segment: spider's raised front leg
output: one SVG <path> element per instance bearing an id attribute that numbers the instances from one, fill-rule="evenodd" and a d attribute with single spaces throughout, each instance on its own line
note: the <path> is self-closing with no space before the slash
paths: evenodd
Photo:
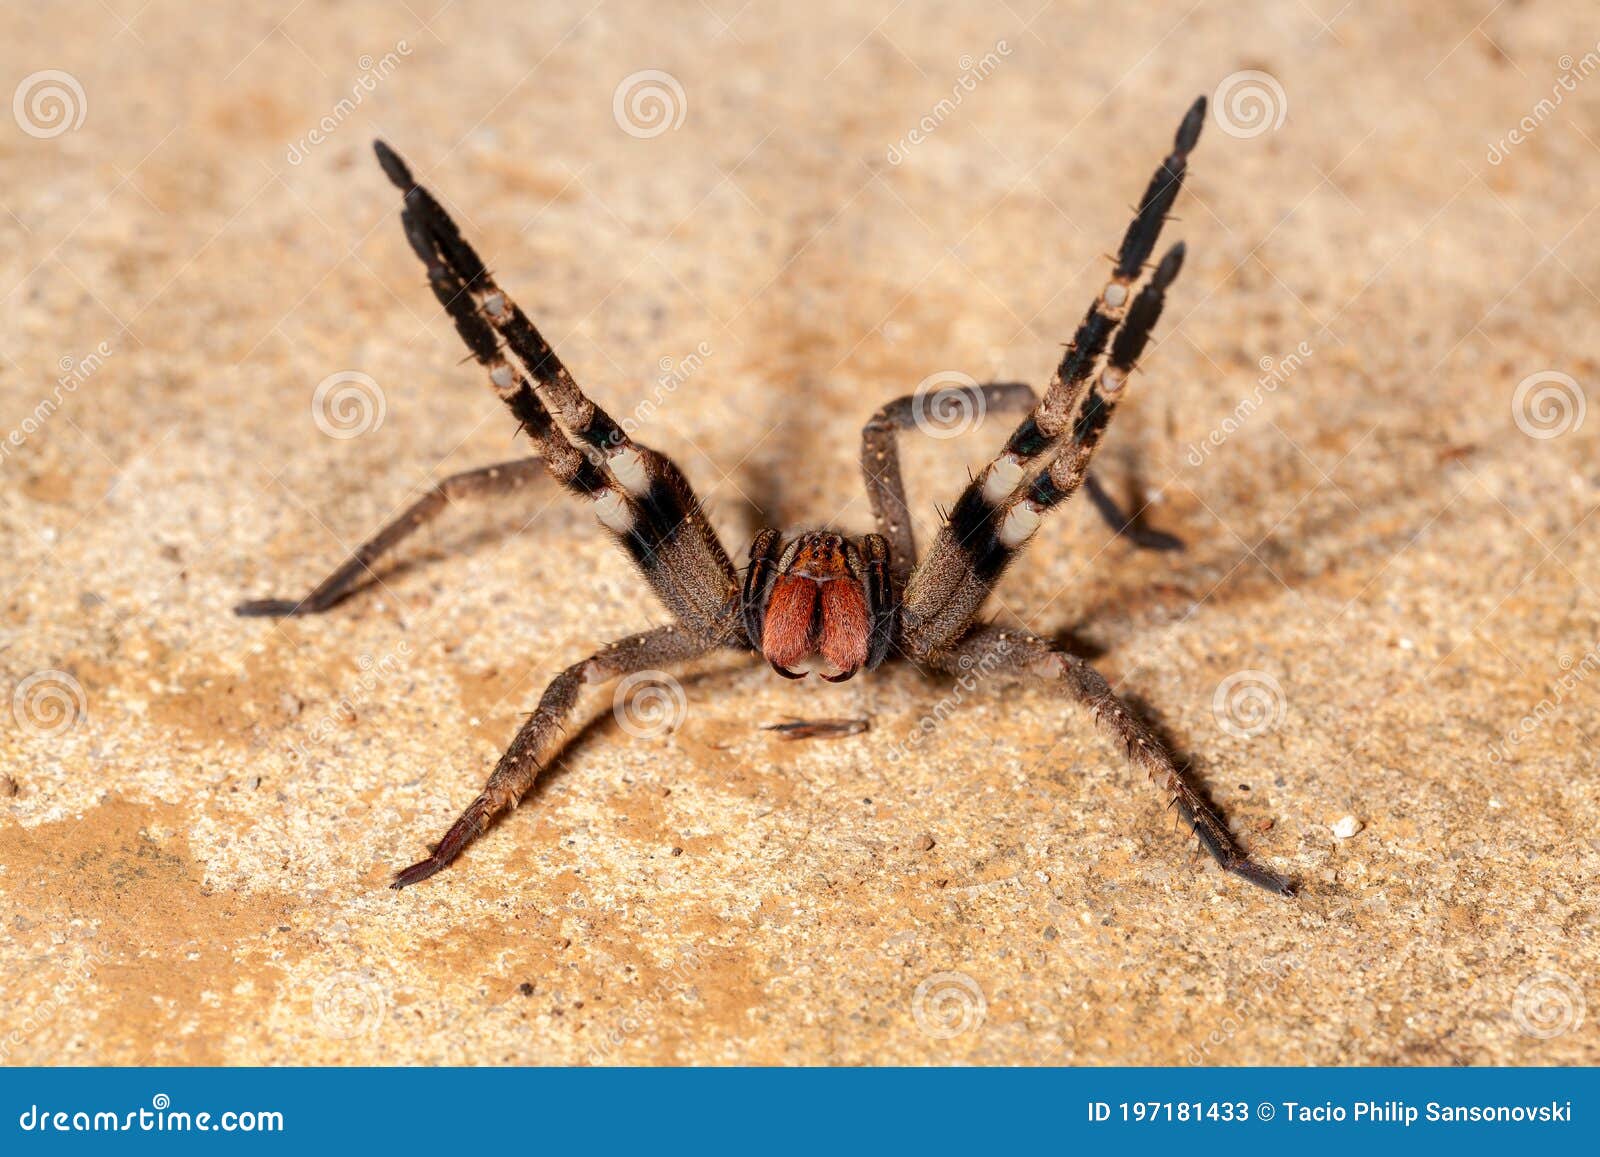
<path id="1" fill-rule="evenodd" d="M 717 646 L 697 638 L 679 626 L 668 626 L 622 638 L 562 672 L 548 685 L 537 706 L 498 763 L 479 796 L 466 809 L 427 858 L 397 873 L 391 886 L 400 889 L 428 879 L 454 861 L 463 849 L 485 831 L 491 820 L 525 794 L 574 729 L 568 727 L 576 715 L 582 688 L 634 673 L 681 664 L 707 654 Z"/>
<path id="2" fill-rule="evenodd" d="M 1012 434 L 1002 452 L 962 491 L 930 549 L 907 583 L 901 617 L 900 647 L 914 657 L 930 657 L 962 636 L 1006 569 L 1040 525 L 1045 514 L 1077 493 L 1094 453 L 1163 309 L 1166 291 L 1181 269 L 1184 253 L 1180 243 L 1166 253 L 1137 297 L 1131 291 L 1152 252 L 1203 124 L 1206 100 L 1199 98 L 1183 118 L 1172 151 L 1152 179 L 1127 230 L 1110 280 L 1086 313 L 1043 398 Z M 1088 384 L 1104 355 L 1105 365 L 1094 385 Z"/>
<path id="3" fill-rule="evenodd" d="M 891 544 L 896 584 L 903 587 L 916 561 L 915 534 L 909 512 L 898 452 L 898 433 L 950 416 L 1027 413 L 1035 409 L 1040 399 L 1030 385 L 1019 382 L 948 387 L 922 395 L 912 394 L 899 397 L 880 408 L 863 427 L 860 459 L 869 503 L 879 530 Z M 1144 525 L 1137 514 L 1126 513 L 1092 473 L 1084 487 L 1097 513 L 1113 531 L 1144 550 L 1182 550 L 1182 539 Z"/>
<path id="4" fill-rule="evenodd" d="M 1130 760 L 1143 769 L 1221 868 L 1267 890 L 1286 896 L 1295 895 L 1292 881 L 1250 860 L 1233 837 L 1226 823 L 1196 787 L 1188 782 L 1156 734 L 1126 707 L 1103 677 L 1090 664 L 1025 631 L 982 624 L 933 659 L 933 666 L 957 675 L 977 670 L 989 674 L 1031 675 L 1056 682 L 1103 723 L 1124 746 Z"/>
<path id="5" fill-rule="evenodd" d="M 250 600 L 235 607 L 235 613 L 241 616 L 279 617 L 322 613 L 345 599 L 368 579 L 377 577 L 373 565 L 400 546 L 408 537 L 441 515 L 450 505 L 470 499 L 508 495 L 547 476 L 547 466 L 543 460 L 535 456 L 450 475 L 356 549 L 348 559 L 304 597 L 297 600 L 271 599 Z"/>
<path id="6" fill-rule="evenodd" d="M 863 427 L 860 460 L 869 503 L 879 530 L 890 546 L 893 573 L 897 586 L 903 586 L 917 559 L 914 529 L 908 507 L 898 451 L 898 433 L 943 416 L 1031 411 L 1038 397 L 1027 383 L 993 383 L 980 386 L 954 386 L 923 395 L 905 395 L 882 406 Z"/>
<path id="7" fill-rule="evenodd" d="M 568 487 L 590 498 L 597 517 L 623 547 L 662 602 L 685 627 L 700 638 L 742 644 L 736 572 L 687 479 L 668 457 L 631 439 L 625 430 L 578 387 L 572 376 L 523 311 L 499 285 L 439 202 L 415 180 L 406 164 L 382 142 L 374 142 L 379 162 L 392 183 L 405 193 L 402 220 L 410 246 L 427 267 L 431 285 L 476 358 L 488 368 L 491 384 L 529 431 L 538 437 L 547 460 L 558 447 L 578 457 L 583 466 L 573 474 Z"/>

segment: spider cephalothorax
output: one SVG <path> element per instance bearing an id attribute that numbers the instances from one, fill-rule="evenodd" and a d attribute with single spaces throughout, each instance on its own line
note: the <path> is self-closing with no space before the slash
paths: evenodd
<path id="1" fill-rule="evenodd" d="M 554 678 L 479 794 L 426 859 L 397 874 L 395 888 L 418 883 L 449 865 L 495 816 L 517 801 L 561 747 L 583 686 L 731 650 L 762 655 L 777 673 L 793 680 L 813 668 L 827 681 L 842 682 L 895 656 L 932 670 L 1048 679 L 1106 723 L 1220 865 L 1249 881 L 1291 895 L 1288 881 L 1251 861 L 1200 792 L 1186 780 L 1162 743 L 1088 663 L 1033 634 L 980 622 L 977 616 L 1001 574 L 1020 554 L 1050 511 L 1084 489 L 1107 521 L 1141 545 L 1168 549 L 1177 541 L 1126 519 L 1087 470 L 1182 265 L 1181 244 L 1147 268 L 1205 120 L 1202 97 L 1182 120 L 1171 151 L 1150 181 L 1117 253 L 1110 279 L 1084 316 L 1042 397 L 1021 382 L 957 386 L 930 397 L 904 396 L 877 410 L 863 429 L 861 464 L 878 532 L 854 538 L 825 530 L 787 539 L 770 529 L 756 536 L 742 582 L 687 479 L 669 458 L 633 439 L 582 390 L 532 323 L 495 280 L 444 209 L 385 144 L 375 144 L 382 170 L 405 195 L 401 219 L 409 245 L 427 268 L 431 290 L 501 399 L 539 450 L 537 456 L 452 476 L 386 526 L 302 600 L 255 600 L 237 609 L 248 616 L 324 612 L 365 582 L 377 560 L 457 499 L 510 492 L 547 475 L 591 506 L 676 622 L 622 638 Z M 997 457 L 964 487 L 925 554 L 917 552 L 898 461 L 898 434 L 915 426 L 919 406 L 940 413 L 940 402 L 1025 415 Z"/>

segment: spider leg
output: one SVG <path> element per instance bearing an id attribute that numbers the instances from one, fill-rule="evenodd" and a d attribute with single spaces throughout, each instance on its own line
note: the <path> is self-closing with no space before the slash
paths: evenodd
<path id="1" fill-rule="evenodd" d="M 879 531 L 889 543 L 895 580 L 902 587 L 910 574 L 917 557 L 912 520 L 909 513 L 898 452 L 898 432 L 918 427 L 918 405 L 938 413 L 942 405 L 981 406 L 983 414 L 1030 411 L 1038 401 L 1034 389 L 1022 382 L 951 387 L 928 396 L 908 395 L 895 399 L 877 410 L 863 427 L 860 459 L 867 495 Z"/>
<path id="2" fill-rule="evenodd" d="M 1144 770 L 1183 822 L 1189 825 L 1201 845 L 1224 870 L 1281 896 L 1294 896 L 1296 887 L 1290 880 L 1251 860 L 1233 837 L 1226 823 L 1198 788 L 1188 782 L 1156 734 L 1121 701 L 1101 674 L 1083 659 L 1060 650 L 1028 632 L 986 624 L 978 626 L 933 660 L 934 667 L 960 675 L 976 670 L 990 674 L 1030 675 L 1055 681 L 1109 729 L 1125 748 L 1130 761 Z"/>
<path id="3" fill-rule="evenodd" d="M 560 673 L 545 689 L 537 706 L 501 758 L 478 797 L 468 806 L 427 858 L 397 873 L 391 886 L 397 890 L 422 882 L 445 868 L 486 829 L 493 817 L 515 804 L 531 788 L 539 772 L 548 765 L 568 737 L 567 725 L 577 713 L 582 688 L 641 671 L 672 666 L 700 657 L 716 647 L 675 625 L 626 636 Z"/>
<path id="4" fill-rule="evenodd" d="M 863 428 L 860 459 L 869 502 L 879 531 L 890 542 L 893 572 L 897 585 L 903 587 L 917 559 L 915 537 L 898 456 L 898 432 L 919 427 L 918 409 L 929 410 L 953 403 L 968 407 L 981 406 L 983 415 L 1031 412 L 1040 399 L 1027 383 L 1012 382 L 952 387 L 923 397 L 913 394 L 897 398 L 876 411 Z M 1097 513 L 1113 531 L 1144 550 L 1180 550 L 1184 544 L 1176 536 L 1142 525 L 1135 516 L 1126 513 L 1092 474 L 1085 487 Z"/>
<path id="5" fill-rule="evenodd" d="M 1120 248 L 1112 278 L 1086 314 L 1043 399 L 1015 430 L 1002 451 L 962 492 L 929 551 L 907 583 L 902 621 L 901 648 L 915 657 L 933 654 L 962 635 L 1006 568 L 1040 524 L 1043 514 L 1076 492 L 1135 363 L 1161 313 L 1165 292 L 1182 265 L 1183 247 L 1175 246 L 1163 257 L 1144 289 L 1135 297 L 1130 290 L 1150 256 L 1181 185 L 1189 153 L 1197 143 L 1206 105 L 1203 96 L 1192 105 L 1176 133 L 1174 148 L 1152 178 Z M 1094 387 L 1084 390 L 1109 345 L 1105 368 Z M 1041 472 L 1040 462 L 1053 455 Z"/>
<path id="6" fill-rule="evenodd" d="M 246 617 L 278 617 L 322 613 L 340 602 L 371 577 L 375 577 L 374 564 L 400 546 L 411 535 L 441 515 L 452 504 L 474 498 L 507 495 L 543 478 L 548 468 L 542 458 L 531 457 L 458 473 L 447 477 L 361 545 L 345 562 L 300 600 L 271 598 L 247 601 L 235 607 L 235 614 Z"/>
<path id="7" fill-rule="evenodd" d="M 514 301 L 501 289 L 439 202 L 415 181 L 403 161 L 381 141 L 374 146 L 385 175 L 405 193 L 402 221 L 409 244 L 428 269 L 430 286 L 475 358 L 488 370 L 491 385 L 536 442 L 552 470 L 568 489 L 591 500 L 597 517 L 625 549 L 662 602 L 684 626 L 702 637 L 728 642 L 740 640 L 736 572 L 687 479 L 668 457 L 632 441 L 624 429 L 582 392 L 558 357 Z"/>

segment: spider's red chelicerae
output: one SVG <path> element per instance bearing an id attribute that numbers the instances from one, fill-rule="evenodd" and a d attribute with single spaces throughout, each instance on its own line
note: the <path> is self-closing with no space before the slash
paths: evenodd
<path id="1" fill-rule="evenodd" d="M 721 649 L 760 654 L 784 678 L 803 678 L 807 667 L 838 683 L 895 657 L 938 671 L 983 670 L 1052 680 L 1109 726 L 1222 868 L 1273 891 L 1293 895 L 1291 882 L 1248 859 L 1218 814 L 1183 774 L 1161 742 L 1088 663 L 1027 632 L 980 622 L 976 617 L 1002 573 L 1052 510 L 1083 488 L 1118 529 L 1132 530 L 1087 470 L 1183 261 L 1181 243 L 1166 252 L 1135 296 L 1203 125 L 1206 105 L 1200 97 L 1182 119 L 1172 151 L 1153 175 L 1122 241 L 1110 279 L 1083 319 L 1041 400 L 1023 383 L 957 387 L 934 399 L 900 398 L 875 413 L 863 431 L 862 468 L 878 532 L 854 538 L 826 530 L 786 538 L 771 528 L 756 535 L 742 581 L 685 477 L 669 457 L 636 442 L 583 392 L 525 314 L 498 285 L 442 207 L 386 144 L 374 144 L 383 172 L 405 193 L 401 218 L 408 242 L 427 268 L 432 290 L 500 397 L 539 449 L 538 456 L 450 477 L 387 526 L 303 599 L 245 602 L 239 614 L 277 616 L 324 612 L 364 581 L 374 563 L 456 499 L 510 492 L 546 472 L 591 507 L 677 622 L 612 643 L 556 676 L 475 799 L 428 857 L 396 875 L 394 888 L 420 883 L 450 864 L 496 815 L 519 800 L 560 747 L 582 686 L 688 661 Z M 1026 413 L 999 454 L 964 488 L 925 555 L 918 561 L 897 455 L 896 433 L 914 425 L 918 405 L 943 401 Z M 1146 532 L 1145 545 L 1172 545 Z"/>

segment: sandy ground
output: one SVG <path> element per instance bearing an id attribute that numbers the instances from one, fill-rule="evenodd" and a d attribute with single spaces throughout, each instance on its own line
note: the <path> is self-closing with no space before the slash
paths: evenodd
<path id="1" fill-rule="evenodd" d="M 1568 1063 L 1600 1061 L 1595 764 L 1600 416 L 1582 413 L 1600 378 L 1600 31 L 1585 3 L 1015 4 L 1010 7 L 686 4 L 301 4 L 273 15 L 99 0 L 12 10 L 0 55 L 16 98 L 0 133 L 0 518 L 0 690 L 0 1056 L 8 1063 Z M 545 488 L 438 523 L 372 591 L 323 617 L 280 624 L 231 616 L 239 598 L 301 592 L 397 510 L 447 473 L 515 456 L 522 444 L 427 292 L 368 144 L 382 134 L 442 193 L 593 395 L 684 464 L 738 554 L 757 525 L 871 527 L 854 465 L 859 425 L 877 405 L 936 373 L 1044 381 L 1187 102 L 1220 89 L 1178 214 L 1190 261 L 1102 460 L 1109 483 L 1190 544 L 1180 556 L 1134 551 L 1078 506 L 1056 516 L 990 609 L 1085 650 L 1168 736 L 1258 855 L 1304 884 L 1290 903 L 1228 879 L 1195 853 L 1104 734 L 1048 688 L 986 681 L 969 691 L 898 666 L 836 688 L 730 662 L 681 676 L 682 706 L 617 722 L 607 688 L 556 770 L 447 875 L 399 895 L 383 886 L 467 804 L 547 679 L 609 638 L 665 619 L 583 509 Z M 906 451 L 922 536 L 1010 425 L 994 414 L 961 440 L 920 439 Z M 867 732 L 786 744 L 760 725 L 816 716 L 867 717 Z"/>

